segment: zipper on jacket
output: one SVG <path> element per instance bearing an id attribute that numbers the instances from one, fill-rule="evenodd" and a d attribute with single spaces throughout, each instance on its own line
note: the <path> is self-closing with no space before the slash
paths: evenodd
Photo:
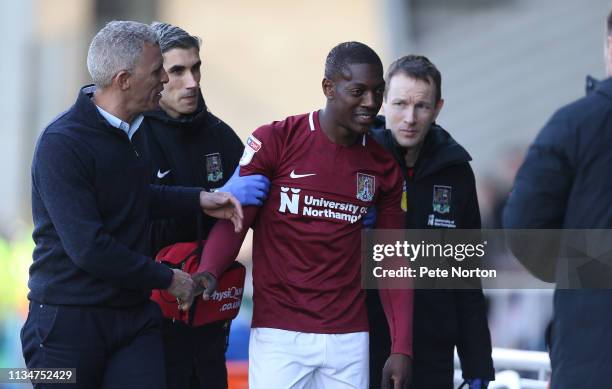
<path id="1" fill-rule="evenodd" d="M 130 143 L 131 147 L 135 154 L 137 158 L 139 158 L 139 154 L 137 150 L 133 144 L 132 144 L 130 140 Z"/>
<path id="2" fill-rule="evenodd" d="M 117 135 L 124 139 L 129 143 L 132 150 L 137 158 L 141 157 L 140 156 L 136 148 L 127 134 L 122 130 L 118 128 L 116 128 L 112 126 L 107 123 L 108 127 Z"/>

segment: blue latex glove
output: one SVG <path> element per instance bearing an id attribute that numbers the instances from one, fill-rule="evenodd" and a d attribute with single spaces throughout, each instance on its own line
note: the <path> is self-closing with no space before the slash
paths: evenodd
<path id="1" fill-rule="evenodd" d="M 370 207 L 365 215 L 364 214 L 363 221 L 363 227 L 366 229 L 372 229 L 376 225 L 377 213 L 377 212 L 375 207 Z"/>
<path id="2" fill-rule="evenodd" d="M 240 166 L 238 166 L 231 177 L 218 191 L 229 192 L 238 199 L 242 206 L 247 206 L 252 205 L 257 206 L 261 206 L 267 197 L 270 183 L 268 178 L 262 175 L 256 175 L 240 176 L 239 173 Z"/>
<path id="3" fill-rule="evenodd" d="M 478 378 L 474 378 L 476 379 L 466 379 L 466 381 L 469 387 L 469 389 L 487 389 L 489 384 L 489 381 Z"/>

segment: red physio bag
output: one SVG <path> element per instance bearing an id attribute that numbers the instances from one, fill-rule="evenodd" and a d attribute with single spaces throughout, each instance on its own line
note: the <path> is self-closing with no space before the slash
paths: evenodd
<path id="1" fill-rule="evenodd" d="M 236 261 L 219 277 L 217 289 L 208 301 L 203 300 L 201 293 L 196 297 L 188 312 L 179 310 L 176 298 L 165 290 L 154 289 L 150 298 L 160 306 L 164 317 L 175 320 L 181 321 L 191 326 L 199 326 L 219 321 L 225 321 L 234 319 L 239 311 L 243 295 L 246 270 L 242 264 Z M 179 269 L 190 274 L 196 273 L 198 268 L 203 247 L 206 241 L 182 242 L 170 245 L 160 250 L 156 257 L 156 262 L 164 264 L 171 268 Z"/>

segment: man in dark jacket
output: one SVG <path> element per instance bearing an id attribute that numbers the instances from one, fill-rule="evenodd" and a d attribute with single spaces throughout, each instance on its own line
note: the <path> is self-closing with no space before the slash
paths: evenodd
<path id="1" fill-rule="evenodd" d="M 98 32 L 91 44 L 86 61 L 95 85 L 82 88 L 74 105 L 50 124 L 39 137 L 32 164 L 32 206 L 35 244 L 29 282 L 30 309 L 21 334 L 24 359 L 29 369 L 75 368 L 76 388 L 165 388 L 160 309 L 148 299 L 152 289 L 166 289 L 178 299 L 189 302 L 193 295 L 193 282 L 188 274 L 154 262 L 150 256 L 148 229 L 151 218 L 195 214 L 202 208 L 211 216 L 232 218 L 238 230 L 241 225 L 241 207 L 230 194 L 207 193 L 198 188 L 168 188 L 150 185 L 146 133 L 139 131 L 143 112 L 156 108 L 167 76 L 162 66 L 162 56 L 154 33 L 149 26 L 135 22 L 111 22 Z M 43 380 L 34 387 L 47 387 Z"/>
<path id="2" fill-rule="evenodd" d="M 155 23 L 151 26 L 156 33 L 164 59 L 164 66 L 169 78 L 160 100 L 160 109 L 146 113 L 143 126 L 147 131 L 152 161 L 151 179 L 154 184 L 177 186 L 194 186 L 201 187 L 208 191 L 218 190 L 232 192 L 243 205 L 261 205 L 267 193 L 268 179 L 262 176 L 232 176 L 244 149 L 240 139 L 228 125 L 208 111 L 200 90 L 200 40 L 178 27 L 164 23 Z M 222 321 L 192 328 L 179 320 L 165 319 L 163 329 L 168 389 L 198 388 L 222 389 L 228 386 L 225 356 L 230 322 Z M 206 239 L 216 219 L 202 215 L 192 215 L 182 218 L 156 221 L 151 228 L 153 252 L 157 253 L 161 248 L 174 243 Z"/>
<path id="3" fill-rule="evenodd" d="M 584 97 L 558 110 L 539 133 L 529 150 L 524 163 L 517 175 L 514 187 L 504 211 L 504 227 L 509 228 L 570 229 L 612 229 L 612 183 L 609 172 L 612 165 L 612 69 L 612 12 L 607 19 L 607 37 L 605 49 L 605 59 L 608 78 L 597 85 Z M 612 331 L 612 293 L 609 289 L 584 289 L 580 290 L 558 289 L 554 297 L 554 317 L 552 327 L 551 365 L 552 369 L 551 387 L 556 389 L 577 388 L 599 388 L 610 387 L 610 367 L 612 363 Z M 603 273 L 608 288 L 610 284 L 609 268 L 594 261 L 580 269 L 589 274 L 594 268 L 598 274 L 590 274 L 592 279 L 598 279 Z M 530 240 L 530 245 L 537 245 L 538 241 Z M 549 266 L 554 269 L 554 259 Z"/>
<path id="4" fill-rule="evenodd" d="M 471 157 L 448 133 L 434 122 L 443 105 L 441 94 L 441 76 L 435 66 L 425 57 L 411 55 L 400 58 L 391 65 L 386 76 L 387 83 L 383 108 L 386 117 L 380 119 L 373 133 L 374 137 L 391 152 L 402 168 L 406 182 L 402 205 L 406 212 L 406 229 L 444 228 L 479 229 L 481 225 L 474 175 L 469 164 Z M 487 388 L 487 382 L 495 378 L 491 356 L 491 344 L 482 290 L 415 290 L 414 315 L 414 365 L 412 389 L 453 389 L 453 351 L 456 346 L 461 360 L 463 375 L 473 389 Z M 379 386 L 376 375 L 388 352 L 389 342 L 388 333 L 376 291 L 368 291 L 369 316 L 371 327 L 371 389 Z"/>

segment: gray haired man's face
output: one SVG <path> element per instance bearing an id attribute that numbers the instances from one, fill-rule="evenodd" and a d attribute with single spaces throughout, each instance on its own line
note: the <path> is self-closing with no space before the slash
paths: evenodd
<path id="1" fill-rule="evenodd" d="M 145 43 L 139 60 L 136 66 L 130 73 L 129 81 L 131 94 L 129 102 L 132 107 L 134 112 L 140 113 L 146 111 L 154 110 L 158 108 L 164 84 L 168 82 L 168 76 L 163 67 L 163 59 L 158 45 Z"/>

